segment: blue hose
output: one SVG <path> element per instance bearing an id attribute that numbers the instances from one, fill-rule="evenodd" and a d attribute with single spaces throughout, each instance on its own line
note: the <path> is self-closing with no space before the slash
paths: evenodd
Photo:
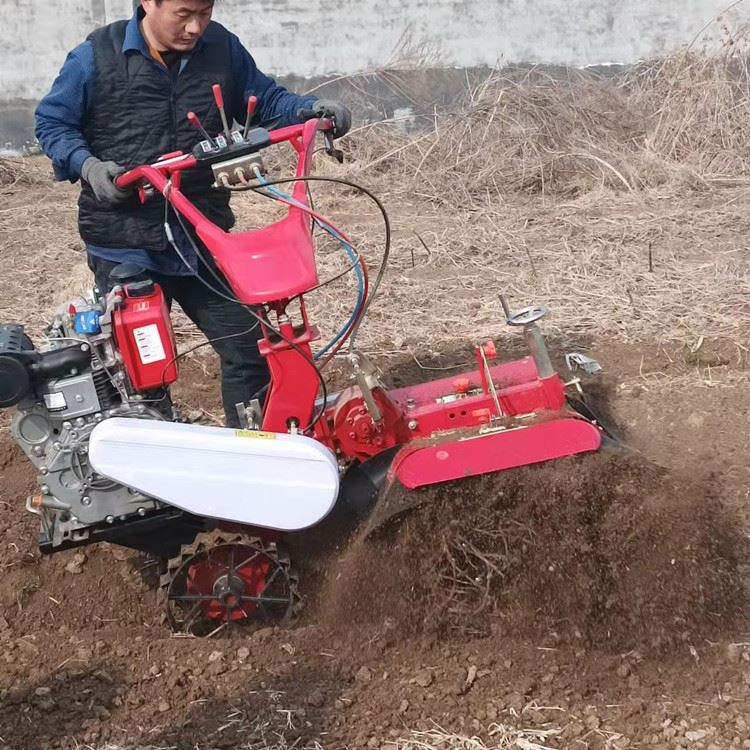
<path id="1" fill-rule="evenodd" d="M 357 276 L 358 293 L 355 308 L 346 324 L 340 330 L 333 339 L 324 346 L 319 352 L 314 355 L 314 360 L 319 360 L 339 342 L 353 324 L 357 317 L 364 301 L 364 278 L 355 252 L 351 246 L 334 227 L 315 218 L 317 224 L 337 240 L 342 246 L 350 260 Z M 303 209 L 309 208 L 289 195 L 269 184 L 256 172 L 256 177 L 265 190 L 286 202 Z"/>

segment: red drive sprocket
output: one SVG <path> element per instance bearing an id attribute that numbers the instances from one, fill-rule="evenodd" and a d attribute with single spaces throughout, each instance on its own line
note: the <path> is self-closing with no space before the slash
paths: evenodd
<path id="1" fill-rule="evenodd" d="M 275 543 L 246 535 L 229 535 L 220 531 L 207 534 L 200 534 L 192 544 L 183 548 L 181 555 L 170 562 L 162 586 L 167 598 L 167 617 L 174 631 L 202 637 L 228 625 L 283 621 L 291 615 L 298 600 L 296 581 L 290 570 L 287 556 L 279 551 Z"/>

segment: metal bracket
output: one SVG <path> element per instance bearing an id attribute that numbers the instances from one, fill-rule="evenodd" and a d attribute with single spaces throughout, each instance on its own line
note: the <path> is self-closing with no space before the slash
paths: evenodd
<path id="1" fill-rule="evenodd" d="M 244 185 L 257 180 L 256 170 L 262 175 L 267 173 L 262 158 L 258 153 L 253 153 L 214 164 L 211 167 L 215 181 L 215 187 Z"/>
<path id="2" fill-rule="evenodd" d="M 248 405 L 241 403 L 234 404 L 237 412 L 242 429 L 260 431 L 262 424 L 262 408 L 258 399 L 253 399 Z"/>
<path id="3" fill-rule="evenodd" d="M 377 382 L 372 366 L 367 359 L 357 352 L 353 351 L 349 355 L 356 381 L 362 393 L 365 404 L 370 416 L 375 423 L 382 421 L 383 417 L 372 394 L 372 385 L 371 380 Z"/>
<path id="4" fill-rule="evenodd" d="M 497 411 L 497 417 L 501 418 L 505 416 L 502 410 L 487 359 L 483 346 L 479 346 L 478 348 L 482 361 L 484 370 L 486 377 L 487 385 Z"/>
<path id="5" fill-rule="evenodd" d="M 565 357 L 566 363 L 570 371 L 574 372 L 578 369 L 582 369 L 588 374 L 599 374 L 603 369 L 597 361 L 581 353 L 568 353 Z"/>

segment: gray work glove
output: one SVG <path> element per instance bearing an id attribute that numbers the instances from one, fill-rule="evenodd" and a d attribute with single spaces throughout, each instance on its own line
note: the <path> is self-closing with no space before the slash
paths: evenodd
<path id="1" fill-rule="evenodd" d="M 334 129 L 333 134 L 335 138 L 343 137 L 350 129 L 352 122 L 352 115 L 350 109 L 345 105 L 337 100 L 319 99 L 312 106 L 312 110 L 324 117 L 330 117 L 334 122 Z"/>
<path id="2" fill-rule="evenodd" d="M 125 171 L 125 168 L 112 161 L 102 161 L 95 157 L 91 156 L 84 161 L 81 171 L 81 176 L 90 186 L 97 200 L 102 203 L 109 205 L 115 205 L 121 203 L 129 197 L 130 191 L 120 189 L 114 183 L 114 179 Z"/>

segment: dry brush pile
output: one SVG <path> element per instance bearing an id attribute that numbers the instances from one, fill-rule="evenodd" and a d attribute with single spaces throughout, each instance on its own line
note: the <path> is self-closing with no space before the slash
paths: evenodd
<path id="1" fill-rule="evenodd" d="M 537 68 L 493 73 L 466 91 L 466 97 L 444 111 L 420 115 L 432 125 L 422 134 L 395 136 L 391 128 L 373 137 L 375 126 L 366 126 L 352 136 L 357 146 L 358 170 L 377 170 L 404 190 L 414 190 L 442 205 L 474 207 L 491 196 L 505 198 L 521 193 L 568 197 L 603 187 L 629 192 L 672 184 L 700 189 L 719 184 L 747 184 L 750 180 L 750 132 L 747 127 L 750 110 L 750 78 L 743 56 L 686 53 L 646 63 L 616 74 Z"/>

